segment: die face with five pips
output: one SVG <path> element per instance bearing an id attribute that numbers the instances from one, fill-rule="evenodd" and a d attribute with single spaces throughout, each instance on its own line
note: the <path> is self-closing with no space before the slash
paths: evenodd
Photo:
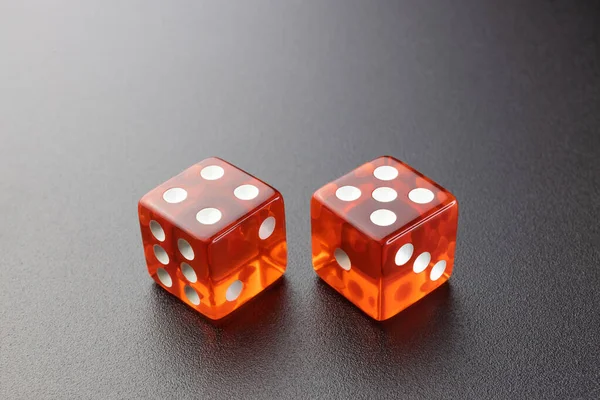
<path id="1" fill-rule="evenodd" d="M 450 192 L 412 168 L 393 157 L 384 156 L 364 164 L 348 174 L 326 185 L 315 192 L 311 200 L 311 224 L 313 263 L 316 273 L 327 283 L 376 320 L 388 319 L 425 296 L 448 280 L 453 269 L 458 217 L 458 202 Z"/>
<path id="2" fill-rule="evenodd" d="M 277 190 L 242 170 L 219 158 L 209 158 L 196 164 L 147 193 L 139 202 L 138 207 L 143 245 L 149 274 L 163 288 L 209 318 L 220 319 L 233 311 L 265 289 L 284 274 L 287 262 L 285 219 L 283 198 Z"/>

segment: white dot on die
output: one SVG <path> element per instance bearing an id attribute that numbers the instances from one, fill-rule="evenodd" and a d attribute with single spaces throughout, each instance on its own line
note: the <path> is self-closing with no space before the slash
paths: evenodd
<path id="1" fill-rule="evenodd" d="M 441 260 L 436 263 L 433 267 L 430 273 L 430 278 L 433 282 L 434 281 L 440 278 L 443 274 L 446 268 L 446 262 L 445 260 Z"/>
<path id="2" fill-rule="evenodd" d="M 197 213 L 196 216 L 197 221 L 205 225 L 210 225 L 214 224 L 220 220 L 222 216 L 222 214 L 218 209 L 214 208 L 204 208 Z"/>
<path id="3" fill-rule="evenodd" d="M 217 180 L 221 178 L 224 174 L 224 170 L 222 167 L 215 165 L 212 165 L 205 167 L 201 170 L 200 174 L 203 179 L 208 180 Z"/>
<path id="4" fill-rule="evenodd" d="M 411 243 L 406 243 L 398 250 L 395 256 L 395 261 L 396 265 L 401 266 L 407 263 L 413 255 L 414 247 Z"/>
<path id="5" fill-rule="evenodd" d="M 264 240 L 271 236 L 275 228 L 276 223 L 276 219 L 273 216 L 266 218 L 262 223 L 259 229 L 259 238 L 263 240 Z"/>
<path id="6" fill-rule="evenodd" d="M 195 305 L 199 305 L 200 303 L 200 298 L 198 294 L 193 288 L 189 286 L 185 286 L 184 292 L 187 298 L 191 303 Z"/>
<path id="7" fill-rule="evenodd" d="M 374 171 L 374 175 L 377 179 L 385 181 L 387 181 L 395 179 L 398 175 L 398 170 L 395 168 L 391 166 L 379 166 L 381 167 L 377 167 Z"/>
<path id="8" fill-rule="evenodd" d="M 389 202 L 394 201 L 397 197 L 397 193 L 394 189 L 387 187 L 380 187 L 375 189 L 372 193 L 372 197 L 377 201 L 382 202 Z"/>
<path id="9" fill-rule="evenodd" d="M 183 201 L 187 198 L 187 191 L 181 188 L 171 188 L 164 192 L 163 197 L 164 201 L 168 203 L 173 203 L 171 204 L 179 203 Z"/>
<path id="10" fill-rule="evenodd" d="M 251 200 L 257 197 L 259 193 L 259 189 L 256 186 L 248 184 L 243 185 L 239 186 L 234 190 L 234 194 L 238 199 L 243 200 Z"/>
<path id="11" fill-rule="evenodd" d="M 243 284 L 240 280 L 236 280 L 229 286 L 226 292 L 226 300 L 231 302 L 235 300 L 239 297 L 241 293 L 243 288 Z"/>
<path id="12" fill-rule="evenodd" d="M 395 222 L 397 217 L 395 213 L 389 210 L 385 209 L 379 209 L 370 214 L 370 218 L 371 222 L 379 226 L 387 226 L 391 225 Z"/>
<path id="13" fill-rule="evenodd" d="M 434 195 L 432 191 L 428 189 L 422 188 L 417 188 L 410 191 L 408 195 L 409 199 L 413 202 L 419 204 L 426 204 L 430 202 L 434 199 Z"/>
<path id="14" fill-rule="evenodd" d="M 180 267 L 181 271 L 184 276 L 188 281 L 193 283 L 197 281 L 197 276 L 193 268 L 188 264 L 184 262 L 182 262 Z"/>
<path id="15" fill-rule="evenodd" d="M 154 253 L 155 256 L 158 261 L 164 265 L 167 265 L 169 262 L 169 257 L 165 250 L 162 247 L 158 245 L 154 245 L 153 249 Z"/>
<path id="16" fill-rule="evenodd" d="M 172 281 L 171 277 L 167 271 L 163 268 L 158 268 L 157 271 L 157 276 L 159 280 L 163 285 L 167 287 L 171 287 L 172 285 Z"/>
<path id="17" fill-rule="evenodd" d="M 194 251 L 191 245 L 186 240 L 182 239 L 178 239 L 177 244 L 178 248 L 180 252 L 183 256 L 185 258 L 188 260 L 193 260 L 194 258 Z"/>
<path id="18" fill-rule="evenodd" d="M 165 240 L 165 233 L 163 229 L 160 224 L 156 221 L 152 220 L 149 225 L 152 234 L 157 240 L 161 241 L 161 242 Z"/>
<path id="19" fill-rule="evenodd" d="M 413 264 L 413 272 L 417 273 L 421 273 L 422 272 L 426 269 L 430 262 L 431 258 L 431 256 L 429 252 L 424 252 L 417 257 Z"/>
<path id="20" fill-rule="evenodd" d="M 334 256 L 336 261 L 343 270 L 349 271 L 351 268 L 351 262 L 349 257 L 346 252 L 339 248 L 337 248 L 334 252 Z"/>
<path id="21" fill-rule="evenodd" d="M 361 195 L 361 191 L 357 187 L 351 186 L 343 186 L 337 189 L 335 194 L 337 198 L 343 201 L 348 201 L 346 202 L 357 200 Z"/>

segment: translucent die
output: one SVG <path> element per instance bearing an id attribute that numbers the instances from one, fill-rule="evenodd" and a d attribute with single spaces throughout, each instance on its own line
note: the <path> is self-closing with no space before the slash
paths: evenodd
<path id="1" fill-rule="evenodd" d="M 138 207 L 142 238 L 149 275 L 166 290 L 211 319 L 219 319 L 230 313 L 265 289 L 284 274 L 287 262 L 284 204 L 281 194 L 270 186 L 240 169 L 218 158 L 209 158 L 191 167 L 152 190 L 140 200 Z"/>
<path id="2" fill-rule="evenodd" d="M 458 203 L 454 196 L 445 189 L 409 166 L 392 157 L 384 156 L 367 163 L 316 191 L 311 200 L 311 222 L 313 266 L 317 274 L 326 282 L 366 313 L 377 320 L 388 319 L 425 296 L 447 281 L 453 269 L 458 217 Z"/>

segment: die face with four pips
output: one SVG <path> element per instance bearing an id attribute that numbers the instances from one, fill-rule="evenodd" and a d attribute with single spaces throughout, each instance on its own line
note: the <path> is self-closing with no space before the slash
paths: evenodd
<path id="1" fill-rule="evenodd" d="M 313 265 L 316 272 L 322 279 L 366 313 L 378 321 L 388 319 L 425 296 L 448 280 L 453 269 L 458 217 L 458 202 L 451 193 L 417 171 L 393 157 L 383 156 L 363 165 L 346 175 L 326 185 L 315 192 L 311 200 L 311 222 Z"/>
<path id="2" fill-rule="evenodd" d="M 220 319 L 233 311 L 265 289 L 284 274 L 287 263 L 287 256 L 284 205 L 283 198 L 277 190 L 251 175 L 219 158 L 209 158 L 196 164 L 147 193 L 140 201 L 138 207 L 143 245 L 149 274 L 163 288 L 209 318 Z"/>

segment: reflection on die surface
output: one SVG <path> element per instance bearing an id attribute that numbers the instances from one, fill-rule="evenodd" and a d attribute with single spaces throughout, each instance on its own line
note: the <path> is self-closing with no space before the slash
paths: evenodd
<path id="1" fill-rule="evenodd" d="M 453 269 L 458 217 L 458 202 L 450 192 L 412 168 L 393 157 L 384 156 L 364 164 L 348 174 L 324 186 L 315 192 L 311 200 L 311 224 L 313 265 L 316 272 L 322 279 L 366 313 L 378 321 L 388 319 L 433 291 L 449 279 Z"/>
<path id="2" fill-rule="evenodd" d="M 212 319 L 220 319 L 233 311 L 265 289 L 284 274 L 287 262 L 286 236 L 283 198 L 277 190 L 242 170 L 219 158 L 208 158 L 196 164 L 147 193 L 139 202 L 138 207 L 143 245 L 149 274 L 162 287 L 199 312 Z"/>

